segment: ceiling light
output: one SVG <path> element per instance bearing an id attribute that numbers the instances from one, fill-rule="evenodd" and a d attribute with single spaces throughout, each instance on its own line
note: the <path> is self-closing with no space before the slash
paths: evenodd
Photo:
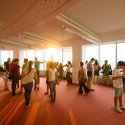
<path id="1" fill-rule="evenodd" d="M 101 38 L 92 32 L 82 26 L 70 18 L 63 14 L 59 14 L 61 15 L 56 16 L 57 19 L 74 28 L 76 30 L 74 30 L 70 28 L 65 27 L 67 26 L 63 26 L 65 31 L 67 31 L 71 33 L 73 33 L 79 36 L 80 37 L 81 37 L 93 43 L 98 43 L 102 42 Z"/>

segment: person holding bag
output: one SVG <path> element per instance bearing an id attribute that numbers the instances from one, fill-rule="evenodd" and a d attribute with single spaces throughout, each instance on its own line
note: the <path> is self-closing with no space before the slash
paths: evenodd
<path id="1" fill-rule="evenodd" d="M 32 68 L 33 62 L 31 61 L 29 61 L 29 65 L 27 69 L 26 67 L 22 72 L 22 84 L 24 88 L 25 92 L 24 97 L 25 95 L 25 105 L 27 109 L 30 105 L 29 105 L 31 98 L 31 94 L 33 86 L 33 81 L 34 77 L 35 79 L 38 84 L 38 77 L 36 71 L 36 69 Z"/>

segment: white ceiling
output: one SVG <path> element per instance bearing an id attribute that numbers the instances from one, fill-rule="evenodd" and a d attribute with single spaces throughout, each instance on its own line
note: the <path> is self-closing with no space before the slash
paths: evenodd
<path id="1" fill-rule="evenodd" d="M 54 45 L 58 45 L 58 46 L 66 44 L 70 44 L 76 40 L 82 44 L 90 44 L 90 41 L 88 41 L 80 35 L 65 31 L 64 29 L 68 27 L 69 28 L 79 32 L 80 34 L 85 35 L 73 27 L 57 19 L 56 16 L 62 14 L 76 23 L 99 37 L 103 41 L 101 42 L 106 42 L 118 40 L 125 39 L 125 0 L 14 0 L 10 1 L 6 0 L 0 0 L 0 46 L 16 46 L 22 48 L 40 48 Z"/>

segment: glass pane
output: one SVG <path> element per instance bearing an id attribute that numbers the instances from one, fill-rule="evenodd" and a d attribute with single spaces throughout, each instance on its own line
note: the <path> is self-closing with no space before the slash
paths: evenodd
<path id="1" fill-rule="evenodd" d="M 110 44 L 106 45 L 100 45 L 100 59 L 101 67 L 104 63 L 104 60 L 108 60 L 108 62 L 111 66 L 113 69 L 116 65 L 116 44 Z"/>
<path id="2" fill-rule="evenodd" d="M 22 69 L 22 65 L 24 64 L 24 58 L 26 58 L 26 50 L 20 50 L 19 54 L 20 52 L 19 59 L 19 63 L 21 68 L 19 69 Z"/>
<path id="3" fill-rule="evenodd" d="M 56 49 L 56 52 L 54 54 L 54 61 L 57 62 L 61 63 L 62 61 L 62 49 L 61 48 L 59 49 L 60 48 Z"/>
<path id="4" fill-rule="evenodd" d="M 125 43 L 121 43 L 117 44 L 117 61 L 121 61 L 119 60 L 125 61 L 125 57 L 124 52 L 125 54 Z"/>
<path id="5" fill-rule="evenodd" d="M 45 61 L 49 61 L 62 62 L 62 49 L 60 48 L 49 48 L 45 50 Z"/>
<path id="6" fill-rule="evenodd" d="M 9 51 L 10 54 L 9 58 L 10 57 L 12 61 L 13 57 L 13 51 Z"/>
<path id="7" fill-rule="evenodd" d="M 63 65 L 67 64 L 68 61 L 71 61 L 72 63 L 72 47 L 64 47 L 63 50 Z M 67 67 L 64 67 L 64 71 L 66 68 Z"/>
<path id="8" fill-rule="evenodd" d="M 1 51 L 1 64 L 3 65 L 6 60 L 7 62 L 7 58 L 9 58 L 10 56 L 10 55 L 9 51 Z M 12 59 L 13 58 L 11 58 L 11 59 Z"/>
<path id="9" fill-rule="evenodd" d="M 93 58 L 94 58 L 98 60 L 98 46 L 89 46 L 91 47 L 86 47 L 86 60 L 90 61 L 92 57 Z"/>
<path id="10" fill-rule="evenodd" d="M 35 53 L 35 57 L 37 57 L 39 61 L 43 61 L 44 57 L 43 56 L 43 50 L 36 50 Z"/>
<path id="11" fill-rule="evenodd" d="M 53 61 L 53 53 L 51 49 L 45 49 L 45 61 L 48 61 L 52 59 Z"/>
<path id="12" fill-rule="evenodd" d="M 27 50 L 27 55 L 26 59 L 27 57 L 30 62 L 30 60 L 34 61 L 34 50 Z"/>
<path id="13" fill-rule="evenodd" d="M 36 50 L 35 53 L 35 57 L 39 58 L 38 59 L 38 61 L 42 61 L 40 62 L 44 61 L 44 54 L 43 50 Z M 45 67 L 46 63 L 41 63 L 40 66 L 40 70 L 44 71 L 45 69 Z"/>

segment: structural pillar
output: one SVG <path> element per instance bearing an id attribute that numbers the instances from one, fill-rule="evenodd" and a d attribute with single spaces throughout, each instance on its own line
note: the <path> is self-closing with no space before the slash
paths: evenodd
<path id="1" fill-rule="evenodd" d="M 82 60 L 82 46 L 76 43 L 76 45 L 75 43 L 72 47 L 72 66 L 73 64 L 72 71 L 72 83 L 78 84 L 78 73 L 80 66 L 79 64 Z"/>

